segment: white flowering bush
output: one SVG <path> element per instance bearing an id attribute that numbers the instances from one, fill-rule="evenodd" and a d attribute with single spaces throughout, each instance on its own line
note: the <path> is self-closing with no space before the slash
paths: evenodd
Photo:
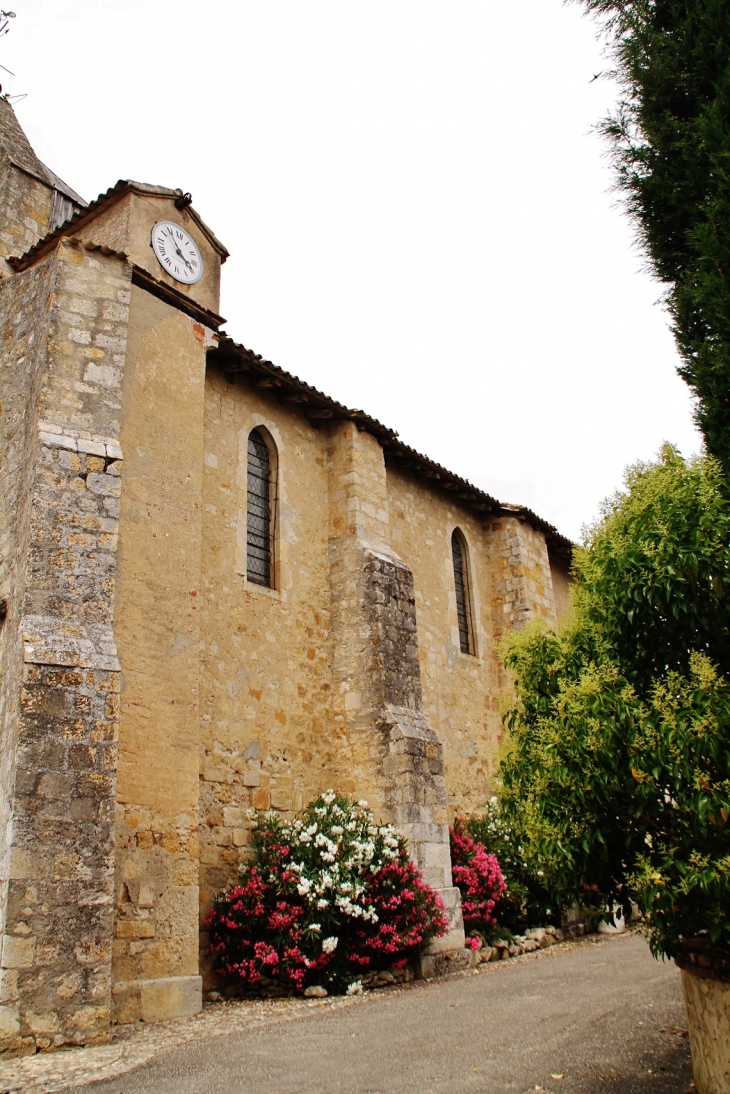
<path id="1" fill-rule="evenodd" d="M 391 825 L 377 825 L 365 802 L 354 803 L 330 790 L 313 801 L 294 822 L 284 822 L 276 813 L 252 813 L 252 860 L 240 868 L 240 884 L 218 898 L 208 919 L 217 970 L 226 978 L 254 985 L 265 976 L 297 990 L 318 983 L 332 990 L 356 990 L 362 973 L 404 963 L 425 943 L 448 930 L 448 921 L 437 893 L 426 885 L 409 857 L 405 842 Z"/>

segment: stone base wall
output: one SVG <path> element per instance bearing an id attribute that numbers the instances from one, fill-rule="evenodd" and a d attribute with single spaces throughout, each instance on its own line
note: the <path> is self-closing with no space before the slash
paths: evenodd
<path id="1" fill-rule="evenodd" d="M 30 1051 L 67 1044 L 89 1044 L 107 1040 L 110 1016 L 114 844 L 113 837 L 113 801 L 119 683 L 119 672 L 89 668 L 27 664 L 21 701 L 22 710 L 14 810 L 14 837 L 11 855 L 7 925 L 2 947 L 2 1048 Z"/>
<path id="2" fill-rule="evenodd" d="M 156 1020 L 190 1013 L 191 999 L 197 998 L 197 1010 L 202 1004 L 202 988 L 197 966 L 198 934 L 198 826 L 184 821 L 175 826 L 149 809 L 117 805 L 115 894 L 116 912 L 114 921 L 112 1021 L 119 1024 L 152 1019 L 148 1016 L 154 1011 Z M 185 1008 L 178 1013 L 178 1004 Z"/>
<path id="3" fill-rule="evenodd" d="M 26 583 L 34 475 L 39 452 L 38 420 L 45 362 L 48 315 L 56 265 L 51 261 L 16 278 L 12 283 L 0 283 L 0 678 L 0 934 L 4 926 L 6 902 L 18 725 L 18 707 L 23 673 L 23 647 L 21 633 L 22 599 Z"/>

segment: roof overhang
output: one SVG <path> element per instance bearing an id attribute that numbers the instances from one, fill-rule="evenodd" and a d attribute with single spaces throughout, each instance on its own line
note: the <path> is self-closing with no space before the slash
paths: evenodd
<path id="1" fill-rule="evenodd" d="M 256 389 L 270 392 L 279 402 L 301 412 L 315 428 L 325 423 L 344 420 L 353 422 L 359 430 L 370 432 L 383 447 L 386 461 L 396 468 L 425 481 L 432 487 L 453 498 L 456 503 L 472 511 L 481 521 L 512 517 L 544 533 L 550 554 L 567 562 L 571 560 L 573 544 L 554 527 L 526 507 L 504 504 L 402 442 L 396 433 L 363 411 L 350 409 L 228 337 L 224 332 L 218 336 L 218 348 L 210 351 L 210 359 L 229 375 L 245 375 Z"/>
<path id="2" fill-rule="evenodd" d="M 69 235 L 77 236 L 81 232 L 100 214 L 131 193 L 147 197 L 154 197 L 177 200 L 185 197 L 181 189 L 170 189 L 121 179 L 118 183 L 77 213 L 67 221 L 46 235 L 23 255 L 6 259 L 15 272 L 21 272 L 45 257 L 55 246 L 59 239 Z M 215 236 L 193 208 L 186 203 L 186 212 L 191 218 L 214 249 L 220 254 L 223 263 L 229 255 L 228 250 Z"/>

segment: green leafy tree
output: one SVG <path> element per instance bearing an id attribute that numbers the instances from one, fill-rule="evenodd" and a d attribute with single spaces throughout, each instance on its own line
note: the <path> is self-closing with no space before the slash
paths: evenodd
<path id="1" fill-rule="evenodd" d="M 656 463 L 636 465 L 627 475 L 627 489 L 610 499 L 575 560 L 574 611 L 557 633 L 537 623 L 508 639 L 504 657 L 516 680 L 516 699 L 507 717 L 512 739 L 500 771 L 502 814 L 519 834 L 529 859 L 541 861 L 549 889 L 597 910 L 637 901 L 649 925 L 654 952 L 675 955 L 684 941 L 703 935 L 717 948 L 730 952 L 730 627 L 727 601 L 730 561 L 730 509 L 719 464 L 708 456 L 686 462 L 668 445 Z"/>
<path id="2" fill-rule="evenodd" d="M 517 933 L 531 927 L 552 924 L 560 926 L 564 910 L 545 887 L 543 882 L 544 872 L 539 862 L 531 863 L 526 860 L 526 851 L 518 834 L 502 815 L 498 798 L 494 796 L 486 805 L 482 814 L 469 820 L 466 825 L 467 834 L 483 846 L 488 854 L 494 855 L 499 863 L 506 887 L 495 906 L 494 917 L 501 928 Z"/>
<path id="3" fill-rule="evenodd" d="M 730 7 L 725 0 L 578 0 L 603 24 L 621 93 L 617 112 L 603 123 L 603 131 L 610 141 L 620 187 L 626 196 L 628 208 L 656 276 L 667 286 L 667 301 L 682 362 L 680 372 L 697 396 L 697 419 L 709 449 L 730 475 L 730 180 Z"/>

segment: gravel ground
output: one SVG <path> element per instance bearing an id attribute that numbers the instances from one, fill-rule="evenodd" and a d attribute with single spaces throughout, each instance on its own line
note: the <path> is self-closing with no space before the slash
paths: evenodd
<path id="1" fill-rule="evenodd" d="M 109 1045 L 0 1062 L 0 1093 L 45 1094 L 75 1087 L 91 1094 L 335 1094 L 463 1094 L 507 1094 L 539 1091 L 555 1094 L 684 1094 L 690 1089 L 691 1074 L 679 975 L 674 965 L 655 962 L 642 938 L 629 935 L 583 939 L 446 978 L 380 990 L 350 999 L 239 1002 L 209 1005 L 200 1016 L 152 1026 L 118 1027 Z"/>

